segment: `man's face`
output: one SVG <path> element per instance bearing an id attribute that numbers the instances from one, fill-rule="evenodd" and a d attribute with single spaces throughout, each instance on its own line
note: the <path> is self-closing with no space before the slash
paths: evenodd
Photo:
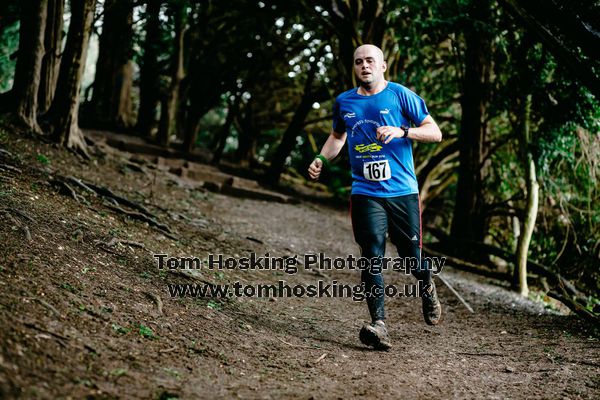
<path id="1" fill-rule="evenodd" d="M 358 80 L 363 83 L 370 85 L 375 84 L 384 79 L 384 71 L 386 70 L 387 66 L 383 59 L 381 52 L 377 47 L 368 45 L 358 47 L 354 54 L 354 71 Z"/>

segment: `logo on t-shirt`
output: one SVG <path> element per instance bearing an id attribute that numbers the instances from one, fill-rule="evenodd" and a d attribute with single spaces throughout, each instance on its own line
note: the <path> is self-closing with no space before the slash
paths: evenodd
<path id="1" fill-rule="evenodd" d="M 352 118 L 353 118 L 357 115 L 353 112 L 348 113 L 344 114 L 343 118 L 345 119 Z"/>
<path id="2" fill-rule="evenodd" d="M 388 108 L 384 108 L 386 109 L 380 110 L 380 114 L 389 114 L 390 110 Z"/>
<path id="3" fill-rule="evenodd" d="M 368 119 L 362 119 L 357 121 L 352 125 L 351 130 L 351 135 L 349 135 L 353 138 L 355 134 L 356 131 L 360 128 L 365 132 L 372 131 L 374 135 L 376 131 L 381 125 L 380 123 L 374 120 Z"/>
<path id="4" fill-rule="evenodd" d="M 382 146 L 374 142 L 374 143 L 369 144 L 367 145 L 363 144 L 359 144 L 354 147 L 354 149 L 360 153 L 369 152 L 377 152 L 381 150 Z"/>

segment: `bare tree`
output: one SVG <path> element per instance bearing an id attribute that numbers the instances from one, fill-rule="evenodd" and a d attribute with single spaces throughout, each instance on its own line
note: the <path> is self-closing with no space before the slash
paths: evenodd
<path id="1" fill-rule="evenodd" d="M 186 30 L 186 10 L 187 6 L 186 2 L 180 2 L 174 5 L 175 9 L 174 12 L 175 28 L 174 49 L 171 67 L 171 81 L 161 109 L 161 116 L 157 140 L 162 146 L 168 146 L 170 137 L 174 133 L 176 126 L 175 121 L 181 83 L 185 75 L 184 66 L 184 37 Z"/>
<path id="2" fill-rule="evenodd" d="M 39 113 L 44 114 L 49 108 L 53 99 L 56 88 L 58 78 L 60 63 L 60 54 L 62 50 L 63 26 L 64 0 L 48 0 L 47 17 L 44 38 L 44 58 L 43 56 L 40 77 L 40 83 L 38 95 Z"/>
<path id="3" fill-rule="evenodd" d="M 530 130 L 531 108 L 532 98 L 531 94 L 525 94 L 521 100 L 522 104 L 522 110 L 520 135 L 521 147 L 521 157 L 526 173 L 527 203 L 523 220 L 523 226 L 518 241 L 517 254 L 515 270 L 515 278 L 518 278 L 519 290 L 522 296 L 527 297 L 529 292 L 527 280 L 527 265 L 528 253 L 538 211 L 539 193 L 539 185 L 537 181 L 535 164 L 531 149 L 531 134 Z"/>
<path id="4" fill-rule="evenodd" d="M 78 124 L 79 93 L 87 52 L 88 43 L 92 26 L 96 0 L 83 0 L 79 1 L 71 1 L 71 19 L 64 52 L 63 52 L 55 97 L 45 119 L 50 135 L 59 143 L 87 157 L 87 148 L 83 134 Z"/>
<path id="5" fill-rule="evenodd" d="M 159 18 L 162 0 L 148 0 L 147 4 L 146 15 L 145 36 L 144 51 L 140 68 L 140 103 L 137 122 L 137 129 L 142 136 L 149 137 L 156 122 L 156 108 L 158 104 L 160 87 L 159 82 L 159 69 L 158 61 L 160 33 L 160 20 Z"/>
<path id="6" fill-rule="evenodd" d="M 133 81 L 132 50 L 133 31 L 132 27 L 133 13 L 133 0 L 105 0 L 104 5 L 104 17 L 99 44 L 99 53 L 96 68 L 96 74 L 93 86 L 93 93 L 90 110 L 94 113 L 93 120 L 107 128 L 128 128 L 132 123 L 132 103 L 131 94 Z"/>
<path id="7" fill-rule="evenodd" d="M 11 93 L 16 99 L 15 113 L 18 121 L 36 133 L 42 133 L 37 121 L 38 97 L 38 90 L 40 86 L 40 74 L 44 52 L 44 35 L 46 24 L 48 5 L 48 0 L 25 0 L 22 6 L 18 56 L 13 87 Z"/>
<path id="8" fill-rule="evenodd" d="M 459 148 L 459 173 L 455 206 L 451 231 L 454 236 L 476 241 L 482 241 L 485 233 L 485 221 L 483 191 L 484 171 L 482 163 L 485 158 L 487 127 L 486 121 L 491 63 L 490 56 L 492 47 L 490 34 L 486 31 L 491 17 L 491 8 L 489 0 L 474 0 L 471 10 L 472 19 L 465 31 L 466 48 L 465 55 L 465 71 L 463 79 L 463 94 L 461 98 L 462 115 L 458 142 Z"/>
<path id="9" fill-rule="evenodd" d="M 321 57 L 323 47 L 318 51 L 314 62 L 311 66 L 307 76 L 302 97 L 298 106 L 292 118 L 274 155 L 265 177 L 267 181 L 273 184 L 278 183 L 285 166 L 285 161 L 296 145 L 296 138 L 301 132 L 305 120 L 312 108 L 313 103 L 326 100 L 330 96 L 327 88 L 319 84 L 313 85 L 318 71 L 317 62 Z"/>

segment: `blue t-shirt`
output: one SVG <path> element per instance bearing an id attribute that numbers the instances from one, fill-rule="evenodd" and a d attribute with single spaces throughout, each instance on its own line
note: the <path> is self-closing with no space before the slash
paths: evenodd
<path id="1" fill-rule="evenodd" d="M 392 126 L 397 127 L 414 125 L 419 126 L 429 113 L 423 99 L 407 88 L 397 83 L 389 82 L 384 90 L 374 95 L 366 96 L 358 94 L 356 88 L 344 92 L 336 98 L 333 111 L 333 131 L 340 133 L 346 132 L 353 180 L 352 187 L 352 194 L 362 194 L 377 197 L 392 197 L 418 193 L 418 185 L 414 168 L 411 139 L 405 138 L 394 138 L 388 145 L 376 139 L 376 129 L 381 126 Z"/>

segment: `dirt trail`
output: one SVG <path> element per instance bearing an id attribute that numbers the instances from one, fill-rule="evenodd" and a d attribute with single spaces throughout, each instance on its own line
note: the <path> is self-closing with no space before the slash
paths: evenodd
<path id="1" fill-rule="evenodd" d="M 369 351 L 358 342 L 358 330 L 368 316 L 365 304 L 346 298 L 212 299 L 170 298 L 167 284 L 207 282 L 271 283 L 284 278 L 289 284 L 314 284 L 319 280 L 356 284 L 360 278 L 357 271 L 332 271 L 321 273 L 300 269 L 299 273 L 197 270 L 192 277 L 158 270 L 153 253 L 206 258 L 209 253 L 238 257 L 253 253 L 289 256 L 322 252 L 331 257 L 357 254 L 347 213 L 304 202 L 296 205 L 244 199 L 211 193 L 145 163 L 137 171 L 122 153 L 109 153 L 96 163 L 79 163 L 74 157 L 47 145 L 9 135 L 9 140 L 0 145 L 17 157 L 3 156 L 2 163 L 22 170 L 0 169 L 0 343 L 0 398 L 295 398 L 304 399 L 368 397 L 387 398 L 599 398 L 600 344 L 576 318 L 547 309 L 541 304 L 525 300 L 486 280 L 446 269 L 442 273 L 476 310 L 471 315 L 442 284 L 438 284 L 445 315 L 443 325 L 431 328 L 422 322 L 419 299 L 392 299 L 387 301 L 388 324 L 395 347 L 388 353 Z M 79 203 L 46 183 L 58 175 L 73 175 L 106 187 L 143 204 L 172 229 L 175 238 L 141 222 L 126 218 L 100 199 L 86 194 Z M 388 271 L 385 282 L 399 285 L 412 282 L 410 277 Z M 134 243 L 109 245 L 112 238 Z M 25 225 L 32 238 L 27 240 Z"/>

